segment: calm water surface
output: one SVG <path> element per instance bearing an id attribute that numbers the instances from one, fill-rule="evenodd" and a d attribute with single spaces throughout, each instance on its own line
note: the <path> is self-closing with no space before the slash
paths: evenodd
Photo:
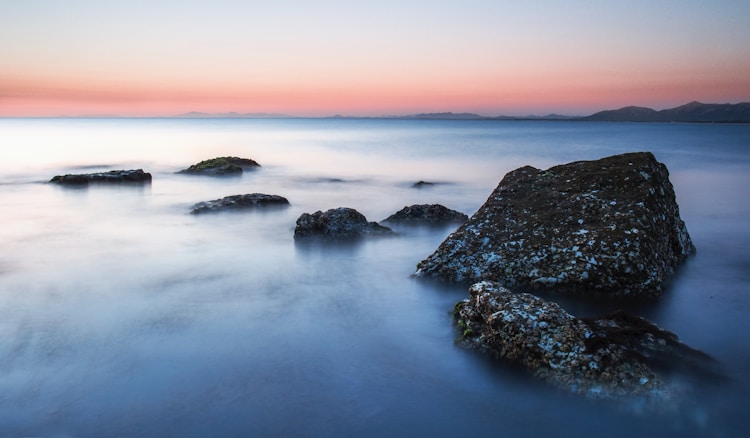
<path id="1" fill-rule="evenodd" d="M 668 436 L 742 436 L 750 425 L 746 413 L 750 398 L 750 351 L 746 337 L 750 327 L 750 126 L 666 124 L 357 120 L 18 120 L 0 120 L 0 193 L 3 205 L 0 237 L 0 436 L 282 436 L 530 436 L 539 435 L 568 436 L 657 434 Z M 402 229 L 399 237 L 345 245 L 296 245 L 291 235 L 299 214 L 343 206 L 356 208 L 371 220 L 381 220 L 406 205 L 437 202 L 472 215 L 507 172 L 525 164 L 541 168 L 572 161 L 648 149 L 669 167 L 682 215 L 698 249 L 663 298 L 645 303 L 560 299 L 566 309 L 585 317 L 624 307 L 649 318 L 715 358 L 731 384 L 706 384 L 678 413 L 657 415 L 629 406 L 594 404 L 550 389 L 506 364 L 499 364 L 454 346 L 450 314 L 454 302 L 467 296 L 466 287 L 411 280 L 416 263 L 431 253 L 452 230 Z M 187 213 L 193 203 L 252 191 L 286 196 L 293 205 L 285 210 L 194 216 Z M 69 189 L 45 184 L 53 175 L 139 167 L 154 174 L 151 185 Z M 224 154 L 255 158 L 263 167 L 235 178 L 212 179 L 174 174 L 192 163 Z M 410 186 L 419 179 L 440 183 L 421 190 Z"/>

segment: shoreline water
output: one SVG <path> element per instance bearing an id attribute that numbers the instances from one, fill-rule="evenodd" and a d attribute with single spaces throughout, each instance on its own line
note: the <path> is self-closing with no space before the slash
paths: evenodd
<path id="1" fill-rule="evenodd" d="M 750 180 L 750 133 L 747 126 L 729 125 L 503 123 L 478 125 L 452 121 L 320 120 L 93 120 L 21 121 L 0 119 L 0 139 L 7 147 L 0 171 L 6 218 L 0 234 L 0 314 L 2 338 L 0 359 L 0 431 L 12 434 L 48 434 L 97 435 L 103 431 L 147 435 L 249 432 L 344 435 L 351 433 L 378 435 L 416 430 L 437 435 L 462 432 L 484 437 L 501 429 L 518 434 L 603 431 L 614 435 L 657 431 L 666 435 L 735 435 L 747 425 L 742 408 L 749 400 L 750 361 L 742 334 L 747 330 L 750 238 L 744 226 L 750 214 L 750 195 L 743 189 Z M 507 171 L 528 164 L 543 169 L 566 162 L 649 148 L 669 168 L 682 215 L 698 249 L 663 298 L 645 302 L 559 300 L 574 315 L 589 316 L 623 304 L 678 335 L 685 343 L 714 355 L 737 385 L 706 392 L 691 410 L 671 416 L 634 415 L 556 393 L 506 367 L 454 347 L 450 311 L 467 288 L 412 281 L 413 265 L 434 250 L 450 230 L 413 230 L 397 238 L 337 247 L 299 246 L 292 241 L 294 221 L 301 213 L 349 205 L 377 222 L 411 203 L 439 203 L 472 215 Z M 63 168 L 133 164 L 155 175 L 149 187 L 94 187 L 74 191 L 41 183 Z M 253 191 L 287 196 L 292 206 L 282 211 L 193 217 L 187 213 L 193 203 Z M 191 163 L 222 154 L 255 158 L 263 168 L 237 178 L 217 180 L 173 174 Z M 416 190 L 409 185 L 420 180 L 447 182 Z"/>

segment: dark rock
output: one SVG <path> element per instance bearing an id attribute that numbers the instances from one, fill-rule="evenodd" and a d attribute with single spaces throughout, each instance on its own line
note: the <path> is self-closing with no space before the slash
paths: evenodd
<path id="1" fill-rule="evenodd" d="M 647 152 L 619 155 L 593 161 L 583 161 L 557 166 L 545 171 L 526 166 L 508 173 L 475 215 L 446 239 L 433 254 L 419 264 L 416 276 L 429 276 L 460 282 L 497 281 L 507 287 L 530 289 L 540 288 L 571 293 L 601 292 L 616 295 L 659 295 L 679 264 L 696 251 L 681 217 L 667 168 Z"/>
<path id="2" fill-rule="evenodd" d="M 337 184 L 356 183 L 361 182 L 364 180 L 352 179 L 344 179 L 336 177 L 307 177 L 299 179 L 301 182 L 308 183 L 313 183 L 317 184 L 321 183 L 326 184 Z"/>
<path id="3" fill-rule="evenodd" d="M 228 196 L 221 199 L 197 203 L 192 208 L 190 214 L 197 214 L 223 211 L 228 210 L 253 209 L 273 207 L 273 206 L 280 207 L 288 206 L 289 202 L 286 198 L 276 195 L 255 193 L 249 194 Z"/>
<path id="4" fill-rule="evenodd" d="M 433 186 L 436 183 L 420 180 L 412 185 L 413 188 L 420 188 Z"/>
<path id="5" fill-rule="evenodd" d="M 73 174 L 59 175 L 52 178 L 49 182 L 52 183 L 67 185 L 86 185 L 90 183 L 150 183 L 152 179 L 152 175 L 140 169 L 134 170 L 114 170 L 105 172 L 82 174 Z"/>
<path id="6" fill-rule="evenodd" d="M 258 163 L 251 159 L 232 157 L 219 157 L 202 161 L 178 172 L 178 173 L 195 174 L 218 176 L 236 174 L 241 174 L 244 169 L 250 169 L 260 167 Z"/>
<path id="7" fill-rule="evenodd" d="M 458 343 L 520 364 L 536 376 L 559 388 L 591 398 L 621 400 L 638 397 L 658 403 L 669 400 L 682 391 L 688 390 L 683 383 L 674 383 L 675 372 L 687 360 L 702 364 L 708 369 L 713 362 L 710 357 L 681 343 L 675 335 L 642 318 L 620 311 L 601 318 L 584 320 L 571 315 L 555 303 L 546 301 L 527 293 L 514 293 L 493 282 L 485 281 L 470 286 L 470 298 L 456 304 L 454 319 L 462 333 Z M 698 366 L 690 372 L 701 372 Z"/>
<path id="8" fill-rule="evenodd" d="M 294 235 L 295 239 L 316 237 L 327 239 L 354 239 L 369 236 L 393 235 L 392 229 L 380 225 L 374 222 L 368 222 L 364 215 L 354 209 L 341 207 L 324 212 L 318 211 L 312 214 L 304 213 L 297 219 Z"/>
<path id="9" fill-rule="evenodd" d="M 407 206 L 381 222 L 391 224 L 414 225 L 441 226 L 452 224 L 461 224 L 469 218 L 466 214 L 450 209 L 438 204 L 423 204 L 417 205 Z"/>

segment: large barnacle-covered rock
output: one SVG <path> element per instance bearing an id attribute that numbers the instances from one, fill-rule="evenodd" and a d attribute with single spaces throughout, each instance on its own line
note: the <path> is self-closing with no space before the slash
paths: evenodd
<path id="1" fill-rule="evenodd" d="M 508 287 L 527 289 L 546 289 L 571 293 L 598 292 L 621 295 L 659 295 L 675 270 L 695 249 L 679 211 L 667 168 L 648 151 L 613 156 L 593 161 L 579 161 L 542 170 L 527 166 L 508 173 L 478 211 L 442 243 L 433 254 L 419 264 L 416 275 L 469 283 L 485 280 L 497 281 Z"/>

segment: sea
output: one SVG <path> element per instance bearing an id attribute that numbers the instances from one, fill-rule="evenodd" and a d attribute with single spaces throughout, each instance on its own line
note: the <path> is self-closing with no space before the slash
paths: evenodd
<path id="1" fill-rule="evenodd" d="M 470 437 L 521 436 L 745 436 L 750 427 L 750 125 L 535 121 L 344 119 L 0 119 L 0 436 L 85 437 L 243 436 L 346 437 L 381 436 Z M 598 316 L 621 308 L 647 318 L 712 357 L 722 377 L 681 382 L 691 390 L 676 410 L 656 410 L 639 400 L 616 403 L 593 401 L 552 388 L 515 366 L 457 346 L 451 315 L 454 304 L 468 296 L 468 286 L 412 278 L 417 263 L 431 254 L 454 228 L 396 228 L 397 236 L 343 244 L 299 244 L 292 236 L 299 215 L 339 207 L 354 207 L 371 221 L 380 221 L 407 205 L 438 203 L 470 215 L 480 207 L 507 172 L 526 165 L 544 169 L 558 164 L 647 150 L 668 167 L 681 213 L 698 251 L 678 272 L 664 296 L 649 301 L 552 297 L 575 316 Z M 292 204 L 286 209 L 189 215 L 194 203 L 245 193 L 284 195 Z M 66 187 L 47 183 L 54 175 L 140 168 L 153 175 L 151 184 Z M 235 177 L 217 178 L 177 174 L 189 165 L 218 156 L 253 158 L 262 167 Z"/>

